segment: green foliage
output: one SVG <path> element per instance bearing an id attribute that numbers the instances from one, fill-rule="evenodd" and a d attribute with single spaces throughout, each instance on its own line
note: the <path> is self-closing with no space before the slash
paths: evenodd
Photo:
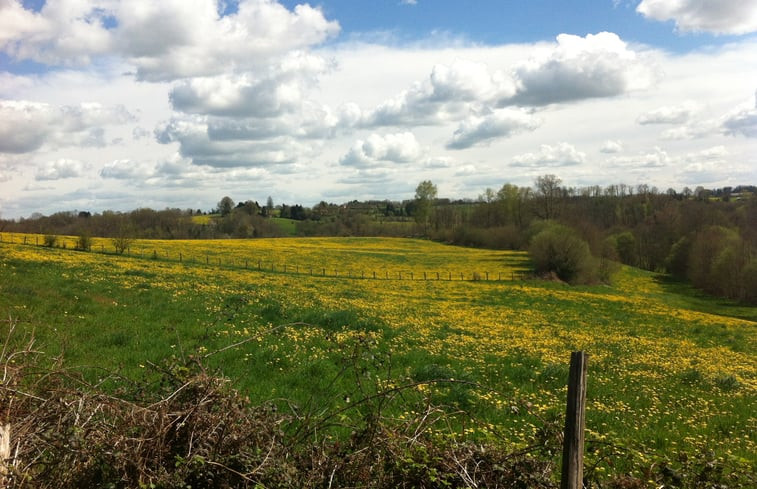
<path id="1" fill-rule="evenodd" d="M 563 281 L 573 284 L 585 284 L 597 282 L 599 272 L 598 265 L 591 253 L 587 242 L 577 236 L 573 230 L 565 226 L 549 222 L 545 227 L 534 235 L 529 248 L 535 272 L 540 275 L 553 275 Z"/>
<path id="2" fill-rule="evenodd" d="M 426 233 L 431 216 L 434 202 L 437 196 L 437 187 L 429 180 L 423 181 L 417 186 L 415 196 L 415 205 L 414 214 L 413 214 L 417 224 L 423 228 L 423 232 Z"/>
<path id="3" fill-rule="evenodd" d="M 628 231 L 625 231 L 614 235 L 612 237 L 615 243 L 615 247 L 619 260 L 623 263 L 627 265 L 635 266 L 637 262 L 636 249 L 636 241 L 632 232 Z"/>
<path id="4" fill-rule="evenodd" d="M 674 277 L 678 279 L 684 279 L 688 276 L 689 268 L 689 257 L 690 255 L 692 242 L 689 236 L 684 236 L 677 241 L 671 248 L 670 252 L 666 260 L 666 271 Z"/>
<path id="5" fill-rule="evenodd" d="M 58 237 L 55 235 L 49 234 L 44 236 L 44 246 L 49 247 L 55 247 L 58 242 Z"/>
<path id="6" fill-rule="evenodd" d="M 688 277 L 694 286 L 713 294 L 741 301 L 755 303 L 757 298 L 754 290 L 756 265 L 749 244 L 745 242 L 737 230 L 719 226 L 711 226 L 696 234 L 689 252 Z"/>
<path id="7" fill-rule="evenodd" d="M 90 236 L 86 234 L 82 234 L 77 238 L 76 249 L 82 251 L 90 251 L 92 247 L 93 240 Z"/>
<path id="8" fill-rule="evenodd" d="M 229 216 L 234 208 L 234 201 L 230 197 L 226 196 L 219 201 L 217 206 L 219 214 L 223 217 Z"/>

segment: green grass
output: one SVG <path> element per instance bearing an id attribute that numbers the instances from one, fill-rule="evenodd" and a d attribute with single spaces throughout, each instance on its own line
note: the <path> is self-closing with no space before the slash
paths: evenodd
<path id="1" fill-rule="evenodd" d="M 270 217 L 271 221 L 278 226 L 282 233 L 286 236 L 296 236 L 296 225 L 297 221 L 295 220 L 284 218 L 274 217 Z"/>
<path id="2" fill-rule="evenodd" d="M 366 280 L 264 272 L 165 261 L 4 244 L 0 246 L 0 316 L 17 321 L 22 332 L 36 335 L 38 347 L 50 356 L 63 354 L 68 365 L 86 367 L 85 374 L 95 380 L 114 369 L 128 376 L 150 375 L 150 365 L 212 354 L 202 362 L 226 376 L 253 400 L 287 399 L 280 407 L 335 411 L 389 385 L 453 378 L 463 383 L 431 385 L 426 391 L 410 390 L 392 400 L 386 411 L 398 417 L 408 401 L 423 395 L 454 410 L 461 409 L 494 426 L 512 448 L 529 444 L 545 421 L 562 417 L 569 351 L 584 348 L 591 354 L 587 414 L 588 438 L 632 449 L 632 461 L 599 464 L 610 473 L 640 470 L 646 460 L 711 451 L 724 460 L 755 468 L 755 387 L 757 380 L 755 310 L 706 297 L 684 286 L 638 270 L 623 268 L 614 286 L 569 287 L 560 283 L 536 281 L 499 282 Z M 472 269 L 502 262 L 515 269 L 528 265 L 523 254 L 470 250 L 413 240 L 337 239 L 333 240 L 272 240 L 269 254 L 279 249 L 288 256 L 352 264 L 433 270 L 452 262 Z M 227 242 L 197 242 L 203 251 Z M 473 436 L 494 436 L 485 428 Z M 213 353 L 241 341 L 240 346 Z"/>

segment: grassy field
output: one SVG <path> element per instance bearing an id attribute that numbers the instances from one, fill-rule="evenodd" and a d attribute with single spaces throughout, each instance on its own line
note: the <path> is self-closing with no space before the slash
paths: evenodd
<path id="1" fill-rule="evenodd" d="M 51 355 L 64 353 L 67 364 L 84 367 L 95 378 L 105 369 L 138 376 L 166 358 L 199 355 L 255 400 L 284 399 L 291 405 L 338 411 L 362 396 L 397 385 L 416 383 L 413 394 L 467 413 L 468 419 L 455 425 L 461 436 L 500 440 L 509 450 L 530 445 L 551 421 L 562 419 L 569 353 L 582 348 L 590 354 L 587 409 L 588 470 L 595 474 L 631 473 L 644 478 L 644 468 L 658 460 L 681 461 L 679 453 L 753 471 L 757 462 L 755 403 L 757 388 L 757 308 L 738 307 L 702 296 L 685 287 L 640 270 L 622 267 L 612 286 L 570 287 L 560 283 L 517 279 L 529 265 L 523 253 L 467 249 L 408 239 L 298 239 L 134 242 L 129 256 L 114 255 L 109 240 L 95 240 L 92 253 L 72 251 L 73 239 L 66 249 L 9 244 L 7 234 L 0 245 L 0 314 L 35 334 L 41 348 Z M 392 415 L 403 417 L 403 406 L 398 400 Z M 453 379 L 457 382 L 423 383 L 435 379 Z"/>

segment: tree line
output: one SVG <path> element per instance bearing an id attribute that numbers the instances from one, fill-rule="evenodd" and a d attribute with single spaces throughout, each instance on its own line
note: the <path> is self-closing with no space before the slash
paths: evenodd
<path id="1" fill-rule="evenodd" d="M 747 186 L 660 191 L 648 185 L 615 185 L 578 188 L 565 186 L 555 174 L 537 177 L 532 186 L 518 186 L 507 182 L 497 189 L 486 188 L 476 199 L 455 199 L 439 198 L 436 185 L 427 180 L 418 184 L 414 198 L 401 201 L 353 201 L 341 204 L 321 202 L 314 206 L 275 204 L 270 196 L 264 205 L 250 200 L 235 202 L 225 195 L 211 211 L 172 209 L 139 209 L 128 212 L 59 212 L 49 216 L 35 215 L 27 219 L 0 221 L 0 231 L 118 238 L 197 239 L 274 237 L 286 235 L 309 236 L 418 236 L 458 245 L 530 251 L 537 272 L 571 283 L 608 282 L 618 262 L 682 279 L 709 293 L 748 303 L 757 303 L 757 186 Z"/>

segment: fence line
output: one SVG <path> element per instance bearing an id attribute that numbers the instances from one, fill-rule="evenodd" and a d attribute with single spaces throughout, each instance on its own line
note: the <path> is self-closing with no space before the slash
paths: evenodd
<path id="1" fill-rule="evenodd" d="M 123 253 L 118 253 L 114 247 L 111 252 L 101 243 L 94 245 L 88 250 L 77 249 L 77 239 L 69 237 L 57 237 L 57 242 L 52 246 L 45 244 L 44 238 L 40 241 L 39 236 L 20 235 L 6 233 L 0 235 L 0 243 L 45 247 L 81 252 L 88 252 L 111 256 L 120 256 L 138 259 L 194 265 L 237 269 L 293 275 L 305 275 L 332 278 L 366 279 L 388 281 L 480 281 L 511 282 L 524 280 L 531 276 L 531 271 L 521 269 L 492 272 L 466 271 L 459 272 L 448 270 L 440 271 L 394 270 L 384 269 L 379 272 L 372 270 L 368 272 L 361 270 L 318 267 L 276 262 L 268 260 L 230 257 L 224 262 L 221 256 L 207 254 L 187 255 L 182 252 L 175 252 L 173 257 L 167 252 L 160 253 L 156 248 L 142 247 L 135 249 L 128 249 Z"/>

